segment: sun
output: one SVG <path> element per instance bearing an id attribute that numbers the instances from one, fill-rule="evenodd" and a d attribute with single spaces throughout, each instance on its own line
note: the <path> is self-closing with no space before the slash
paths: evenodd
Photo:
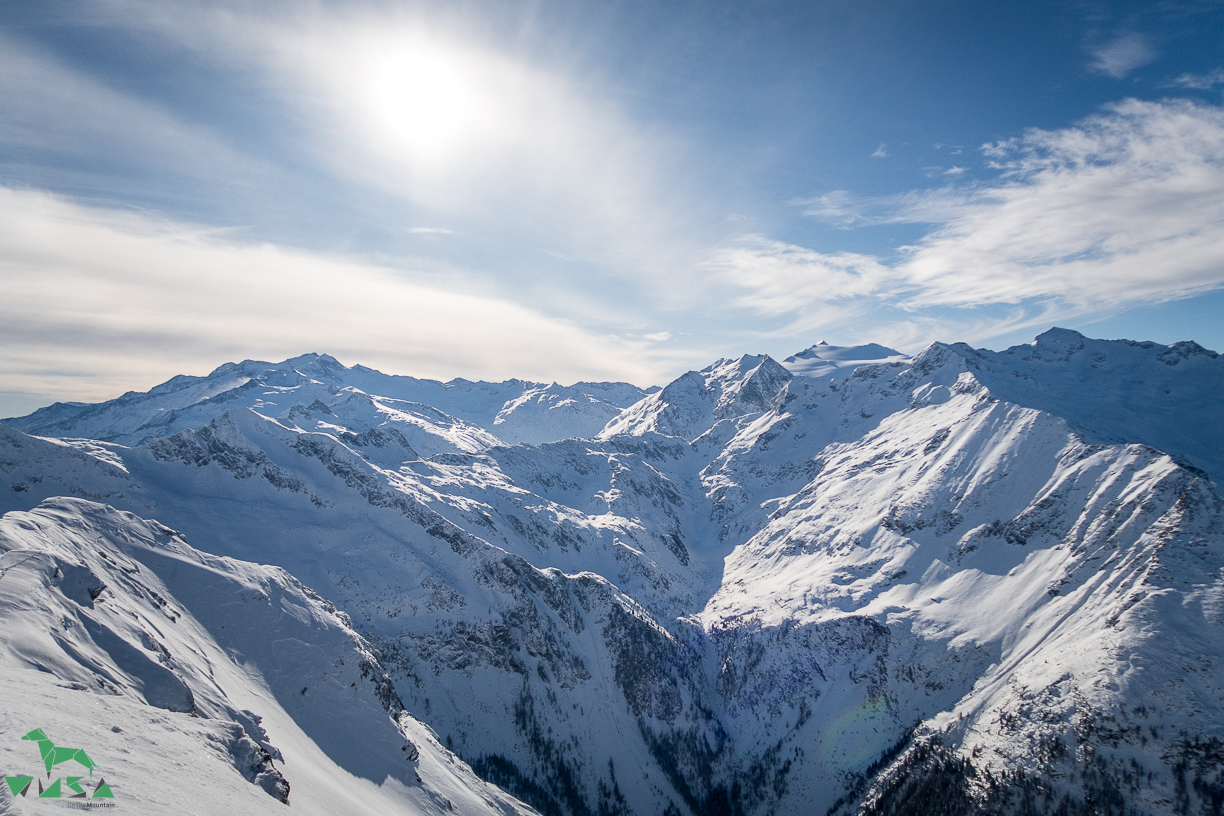
<path id="1" fill-rule="evenodd" d="M 377 131 L 371 134 L 393 152 L 402 152 L 403 158 L 414 164 L 442 163 L 457 156 L 463 149 L 488 136 L 495 128 L 498 110 L 495 82 L 477 55 L 430 41 L 421 35 L 389 43 L 385 42 L 358 57 L 361 62 L 360 74 L 355 84 L 370 127 Z"/>

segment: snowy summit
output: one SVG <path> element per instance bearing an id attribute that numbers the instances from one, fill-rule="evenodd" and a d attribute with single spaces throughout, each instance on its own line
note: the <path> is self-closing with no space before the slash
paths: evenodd
<path id="1" fill-rule="evenodd" d="M 849 373 L 859 366 L 908 361 L 909 357 L 897 351 L 875 344 L 845 347 L 841 346 L 832 346 L 822 341 L 821 342 L 784 359 L 781 364 L 794 374 L 816 377 L 840 376 Z"/>

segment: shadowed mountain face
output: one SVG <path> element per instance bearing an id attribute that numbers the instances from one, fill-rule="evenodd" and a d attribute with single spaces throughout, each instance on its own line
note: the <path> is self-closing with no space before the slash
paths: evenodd
<path id="1" fill-rule="evenodd" d="M 1222 443 L 1208 417 L 1224 415 L 1224 361 L 1197 346 L 1098 341 L 1058 329 L 1000 354 L 938 344 L 912 359 L 864 346 L 843 354 L 816 346 L 780 364 L 763 355 L 720 361 L 650 394 L 622 385 L 422 384 L 310 355 L 275 366 L 246 363 L 97 406 L 52 406 L 0 431 L 3 509 L 28 509 L 47 497 L 76 496 L 158 519 L 212 553 L 281 566 L 343 610 L 386 672 L 402 705 L 483 776 L 546 813 L 810 814 L 1000 810 L 1092 812 L 1105 800 L 1142 812 L 1208 813 L 1220 799 L 1224 693 L 1216 681 L 1224 654 L 1224 510 L 1217 489 Z M 796 371 L 795 361 L 853 362 L 833 375 Z M 506 445 L 512 420 L 535 444 Z M 54 438 L 92 429 L 96 439 Z"/>

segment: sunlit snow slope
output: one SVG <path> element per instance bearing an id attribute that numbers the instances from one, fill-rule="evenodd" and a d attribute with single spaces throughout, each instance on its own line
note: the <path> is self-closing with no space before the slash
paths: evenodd
<path id="1" fill-rule="evenodd" d="M 135 813 L 278 813 L 288 802 L 297 813 L 337 814 L 525 813 L 527 809 L 477 779 L 467 767 L 439 745 L 429 729 L 405 712 L 385 671 L 343 614 L 281 570 L 204 554 L 188 546 L 179 532 L 107 506 L 75 498 L 43 501 L 34 511 L 8 513 L 0 522 L 0 688 L 5 704 L 0 712 L 0 762 L 9 774 L 42 772 L 37 746 L 19 738 L 38 727 L 59 745 L 88 746 L 92 783 L 106 782 L 118 810 Z M 7 785 L 0 797 L 20 813 L 41 804 L 34 789 L 16 800 Z M 57 766 L 45 782 L 66 774 Z M 87 772 L 74 761 L 66 772 Z"/>

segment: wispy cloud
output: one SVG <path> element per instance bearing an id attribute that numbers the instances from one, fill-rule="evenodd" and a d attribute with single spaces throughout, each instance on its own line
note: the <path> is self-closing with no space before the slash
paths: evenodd
<path id="1" fill-rule="evenodd" d="M 197 197 L 203 188 L 223 189 L 231 195 L 266 184 L 276 173 L 275 169 L 232 148 L 225 141 L 197 124 L 184 122 L 161 107 L 76 72 L 59 61 L 22 45 L 0 31 L 0 124 L 0 163 L 31 161 L 32 156 L 42 157 L 55 176 L 46 180 L 69 186 L 107 189 L 117 195 L 135 194 L 150 175 L 178 182 L 163 185 L 163 190 L 189 188 Z"/>
<path id="2" fill-rule="evenodd" d="M 419 226 L 415 227 L 411 227 L 406 230 L 407 234 L 428 235 L 434 234 L 439 235 L 453 235 L 454 231 L 446 228 L 436 227 Z"/>
<path id="3" fill-rule="evenodd" d="M 1115 79 L 1122 79 L 1138 68 L 1148 64 L 1156 58 L 1157 53 L 1146 37 L 1137 33 L 1125 33 L 1107 42 L 1089 49 L 1092 60 L 1090 67 L 1093 71 L 1103 74 Z"/>
<path id="4" fill-rule="evenodd" d="M 761 236 L 749 236 L 738 246 L 721 248 L 711 259 L 710 266 L 751 292 L 741 298 L 741 304 L 768 315 L 781 315 L 794 311 L 802 304 L 837 301 L 876 293 L 897 280 L 896 273 L 871 256 L 852 253 L 826 254 L 783 242 L 769 240 Z"/>
<path id="5" fill-rule="evenodd" d="M 890 155 L 886 148 L 886 143 L 881 142 L 875 151 L 869 156 L 872 158 L 885 158 Z"/>
<path id="6" fill-rule="evenodd" d="M 922 288 L 914 303 L 1017 302 L 1023 298 L 1058 297 L 1085 307 L 1176 298 L 1224 285 L 1224 109 L 1181 102 L 1154 103 L 1129 100 L 1072 128 L 1056 131 L 1033 130 L 1022 138 L 986 147 L 1004 173 L 1001 184 L 968 191 L 967 206 L 912 249 L 904 267 L 907 277 Z"/>
<path id="7" fill-rule="evenodd" d="M 944 223 L 953 219 L 970 205 L 971 188 L 942 187 L 938 189 L 883 196 L 856 196 L 845 190 L 838 190 L 812 198 L 791 200 L 791 205 L 804 207 L 803 215 L 846 229 L 889 224 Z M 931 177 L 942 175 L 959 175 L 959 170 L 941 172 L 941 168 L 929 168 Z"/>
<path id="8" fill-rule="evenodd" d="M 768 315 L 792 314 L 798 322 L 831 303 L 872 300 L 915 316 L 950 307 L 1014 307 L 1014 319 L 1022 322 L 1036 315 L 1072 315 L 1142 303 L 1166 301 L 1224 287 L 1224 108 L 1179 101 L 1147 102 L 1126 100 L 1072 127 L 1056 131 L 1032 130 L 1022 137 L 982 147 L 1001 174 L 999 180 L 858 203 L 844 191 L 821 198 L 808 212 L 820 218 L 841 218 L 844 223 L 930 223 L 936 226 L 915 244 L 900 248 L 901 259 L 891 264 L 869 255 L 831 254 L 757 238 L 719 251 L 714 258 L 722 276 L 747 290 L 740 303 Z"/>
<path id="9" fill-rule="evenodd" d="M 0 187 L 0 277 L 6 284 L 0 303 L 0 377 L 9 389 L 75 399 L 111 398 L 121 388 L 148 388 L 159 376 L 206 371 L 226 360 L 248 357 L 281 359 L 314 349 L 397 373 L 449 378 L 619 379 L 648 383 L 658 379 L 641 342 L 603 336 L 495 297 L 433 286 L 401 270 L 268 245 L 242 245 L 194 227 L 126 212 L 86 207 L 41 192 Z"/>
<path id="10" fill-rule="evenodd" d="M 1212 71 L 1198 74 L 1188 73 L 1183 73 L 1171 81 L 1170 86 L 1198 90 L 1213 90 L 1220 86 L 1224 85 L 1224 70 L 1216 68 Z"/>
<path id="11" fill-rule="evenodd" d="M 804 207 L 803 214 L 834 225 L 846 228 L 875 222 L 877 217 L 874 212 L 878 207 L 879 199 L 856 198 L 844 190 L 836 190 L 814 198 L 792 200 L 790 204 Z"/>

